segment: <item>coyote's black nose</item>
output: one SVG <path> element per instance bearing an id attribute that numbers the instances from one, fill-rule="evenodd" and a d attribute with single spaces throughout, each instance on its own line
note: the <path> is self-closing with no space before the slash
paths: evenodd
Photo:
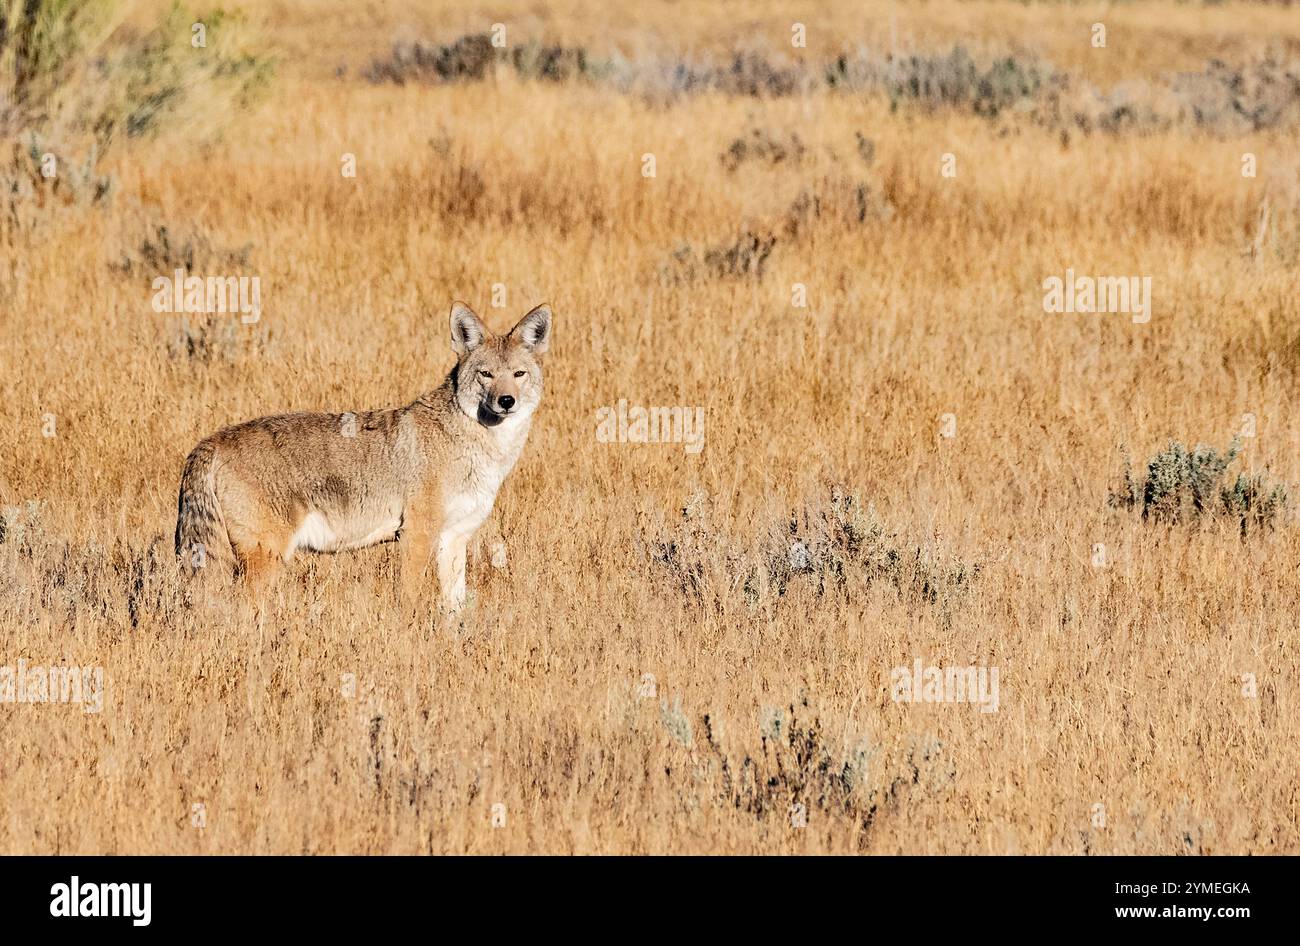
<path id="1" fill-rule="evenodd" d="M 508 411 L 515 405 L 515 397 L 507 395 L 503 395 L 498 398 L 499 408 L 504 411 Z"/>

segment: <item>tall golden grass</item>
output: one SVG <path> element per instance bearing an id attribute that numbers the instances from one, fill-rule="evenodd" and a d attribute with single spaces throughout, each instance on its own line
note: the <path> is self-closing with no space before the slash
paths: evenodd
<path id="1" fill-rule="evenodd" d="M 771 100 L 704 92 L 660 102 L 594 82 L 525 81 L 505 71 L 482 82 L 377 84 L 362 74 L 397 39 L 448 41 L 503 21 L 511 44 L 534 39 L 636 57 L 714 54 L 758 45 L 815 64 L 851 47 L 1032 55 L 1103 88 L 1297 48 L 1286 7 L 1257 4 L 824 3 L 428 4 L 380 8 L 333 1 L 249 6 L 279 64 L 266 104 L 219 120 L 200 141 L 174 132 L 122 144 L 98 168 L 116 182 L 110 207 L 57 206 L 1 233 L 0 497 L 10 524 L 0 548 L 0 664 L 102 666 L 107 677 L 104 709 L 0 703 L 0 852 L 19 853 L 783 852 L 788 853 L 1294 853 L 1300 850 L 1296 625 L 1300 544 L 1292 518 L 1242 539 L 1232 524 L 1160 525 L 1106 505 L 1128 447 L 1138 464 L 1171 439 L 1224 445 L 1255 415 L 1240 468 L 1300 485 L 1300 425 L 1296 421 L 1300 134 L 1294 126 L 1225 136 L 1182 123 L 1144 133 L 1062 135 L 1013 111 L 993 118 L 826 90 Z M 392 597 L 393 549 L 298 559 L 267 605 L 191 602 L 170 567 L 176 484 L 187 451 L 226 423 L 289 410 L 351 410 L 402 403 L 440 382 L 451 365 L 446 310 L 459 296 L 502 329 L 533 304 L 550 300 L 557 318 L 542 410 L 496 511 L 510 549 L 508 569 L 473 568 L 474 607 L 462 629 L 402 620 Z M 795 574 L 783 591 L 744 588 L 745 564 L 790 540 L 789 521 L 823 510 L 838 487 L 870 506 L 902 557 L 967 567 L 968 582 L 916 582 Z M 196 247 L 196 270 L 261 276 L 263 316 L 255 326 L 223 323 L 194 354 L 179 317 L 153 312 L 148 253 L 159 227 Z M 1044 313 L 1042 280 L 1066 272 L 1153 277 L 1153 318 Z M 619 401 L 705 408 L 706 448 L 598 443 L 595 411 Z M 998 667 L 1001 707 L 893 702 L 890 670 L 923 663 Z M 720 276 L 699 260 L 748 232 L 777 237 L 761 275 Z M 726 166 L 722 153 L 753 130 L 802 143 L 799 157 Z M 692 536 L 693 571 L 660 553 Z M 808 49 L 787 49 L 794 20 L 808 25 Z M 825 211 L 788 226 L 802 195 Z M 1090 48 L 1089 26 L 1107 23 L 1108 47 Z M 688 245 L 697 271 L 684 274 L 674 254 Z M 1242 153 L 1257 155 L 1258 177 L 1241 176 Z"/>

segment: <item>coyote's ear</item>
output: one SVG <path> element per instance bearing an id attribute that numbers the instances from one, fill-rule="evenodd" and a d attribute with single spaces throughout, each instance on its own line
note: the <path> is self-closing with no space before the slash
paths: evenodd
<path id="1" fill-rule="evenodd" d="M 543 304 L 536 307 L 526 314 L 511 331 L 509 337 L 518 342 L 537 355 L 545 353 L 552 335 L 552 313 L 549 305 Z"/>
<path id="2" fill-rule="evenodd" d="M 462 302 L 457 301 L 451 306 L 450 323 L 452 346 L 458 356 L 463 357 L 482 343 L 488 333 L 483 324 L 471 309 Z"/>

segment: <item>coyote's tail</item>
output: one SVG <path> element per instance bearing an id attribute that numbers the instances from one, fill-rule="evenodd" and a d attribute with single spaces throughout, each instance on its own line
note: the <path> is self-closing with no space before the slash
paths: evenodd
<path id="1" fill-rule="evenodd" d="M 175 551 L 191 574 L 217 563 L 228 565 L 233 564 L 232 550 L 225 523 L 215 490 L 214 446 L 206 441 L 196 447 L 187 458 L 180 484 L 175 541 Z"/>

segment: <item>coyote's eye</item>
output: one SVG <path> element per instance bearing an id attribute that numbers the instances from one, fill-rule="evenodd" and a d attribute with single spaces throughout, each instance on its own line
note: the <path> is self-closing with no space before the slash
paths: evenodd
<path id="1" fill-rule="evenodd" d="M 521 378 L 526 375 L 526 371 L 520 370 L 514 373 L 514 378 Z"/>
<path id="2" fill-rule="evenodd" d="M 486 370 L 480 369 L 478 373 L 480 377 L 485 379 L 490 380 L 494 377 L 492 373 Z"/>

